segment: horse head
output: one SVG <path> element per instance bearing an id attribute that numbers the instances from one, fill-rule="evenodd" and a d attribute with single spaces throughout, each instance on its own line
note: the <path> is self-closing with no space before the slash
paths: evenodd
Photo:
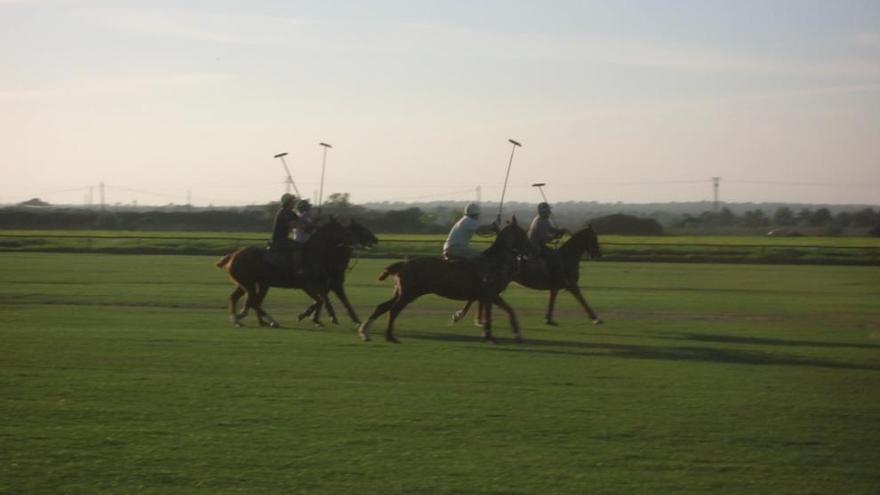
<path id="1" fill-rule="evenodd" d="M 378 238 L 370 231 L 352 218 L 349 221 L 347 228 L 354 237 L 355 239 L 355 243 L 365 247 L 366 248 L 370 248 L 378 243 Z"/>
<path id="2" fill-rule="evenodd" d="M 350 230 L 341 224 L 335 216 L 330 215 L 328 222 L 318 227 L 313 235 L 309 240 L 309 245 L 321 248 L 328 248 L 340 245 L 354 245 L 356 241 L 355 237 Z"/>
<path id="3" fill-rule="evenodd" d="M 582 230 L 584 238 L 584 246 L 590 259 L 599 259 L 602 255 L 597 234 L 591 224 L 588 224 L 587 228 Z"/>

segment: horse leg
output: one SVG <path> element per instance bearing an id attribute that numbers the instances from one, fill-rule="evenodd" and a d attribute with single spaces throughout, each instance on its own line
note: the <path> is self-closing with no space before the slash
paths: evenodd
<path id="1" fill-rule="evenodd" d="M 358 333 L 363 341 L 370 341 L 369 330 L 375 320 L 380 316 L 389 311 L 392 306 L 397 300 L 399 296 L 399 291 L 395 290 L 391 299 L 377 305 L 373 312 L 358 328 Z"/>
<path id="2" fill-rule="evenodd" d="M 493 303 L 501 308 L 506 312 L 507 312 L 514 336 L 514 341 L 521 344 L 522 339 L 518 320 L 512 307 L 504 300 L 503 300 L 499 294 L 495 296 Z"/>
<path id="3" fill-rule="evenodd" d="M 328 314 L 331 319 L 331 323 L 338 326 L 339 322 L 335 310 L 330 300 L 329 296 L 329 292 L 325 291 L 322 294 L 326 305 Z"/>
<path id="4" fill-rule="evenodd" d="M 252 294 L 249 290 L 248 299 L 248 304 L 255 312 L 260 326 L 267 326 L 269 321 L 271 318 L 262 308 L 261 303 L 263 298 L 268 290 L 268 287 L 264 288 L 261 284 L 255 284 L 253 292 Z"/>
<path id="5" fill-rule="evenodd" d="M 587 313 L 589 317 L 595 325 L 602 324 L 603 322 L 587 303 L 580 290 L 579 286 L 575 285 L 568 288 L 571 293 L 581 305 Z"/>
<path id="6" fill-rule="evenodd" d="M 270 287 L 267 284 L 259 286 L 256 302 L 256 306 L 255 310 L 257 311 L 258 319 L 261 326 L 268 326 L 272 328 L 277 328 L 281 325 L 262 308 L 262 304 L 267 294 Z"/>
<path id="7" fill-rule="evenodd" d="M 246 315 L 246 306 L 244 309 L 244 314 L 240 315 L 237 312 L 237 304 L 241 297 L 246 291 L 241 286 L 237 285 L 234 291 L 229 295 L 228 301 L 229 319 L 233 326 L 240 327 L 241 325 L 240 319 Z"/>
<path id="8" fill-rule="evenodd" d="M 309 306 L 301 313 L 297 316 L 298 321 L 301 321 L 315 313 L 316 310 L 318 305 L 314 302 Z"/>
<path id="9" fill-rule="evenodd" d="M 385 333 L 385 337 L 386 341 L 394 343 L 399 343 L 399 341 L 393 334 L 393 327 L 396 319 L 402 310 L 411 302 L 416 298 L 408 297 L 401 293 L 399 296 L 390 307 L 388 321 Z"/>
<path id="10" fill-rule="evenodd" d="M 340 285 L 339 287 L 332 289 L 344 306 L 350 318 L 356 325 L 360 324 L 360 321 L 352 305 L 349 300 L 345 291 L 344 287 Z"/>
<path id="11" fill-rule="evenodd" d="M 492 302 L 480 300 L 479 305 L 478 317 L 482 322 L 483 333 L 482 334 L 483 340 L 488 343 L 495 344 L 496 342 L 491 332 L 492 314 Z"/>
<path id="12" fill-rule="evenodd" d="M 256 282 L 250 282 L 239 286 L 246 295 L 244 306 L 241 312 L 236 315 L 235 318 L 234 324 L 240 325 L 240 320 L 244 318 L 252 308 L 256 312 L 259 320 L 262 321 L 262 310 L 259 305 L 258 301 L 259 295 L 259 288 Z"/>
<path id="13" fill-rule="evenodd" d="M 554 321 L 553 316 L 554 309 L 557 296 L 559 290 L 555 288 L 551 288 L 549 292 L 548 304 L 547 309 L 545 316 L 545 324 L 552 326 L 558 326 L 558 323 Z"/>
<path id="14" fill-rule="evenodd" d="M 309 288 L 302 288 L 313 300 L 316 307 L 312 319 L 312 321 L 316 327 L 321 327 L 325 326 L 321 322 L 319 318 L 320 312 L 323 306 L 326 301 L 322 292 L 311 287 Z"/>
<path id="15" fill-rule="evenodd" d="M 452 320 L 452 324 L 456 323 L 465 317 L 467 314 L 474 301 L 475 300 L 468 300 L 462 308 L 453 313 Z"/>

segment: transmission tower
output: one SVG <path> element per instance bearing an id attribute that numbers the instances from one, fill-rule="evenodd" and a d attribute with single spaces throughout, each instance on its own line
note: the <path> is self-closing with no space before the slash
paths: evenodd
<path id="1" fill-rule="evenodd" d="M 716 213 L 718 211 L 719 201 L 719 190 L 721 177 L 712 177 L 713 187 L 713 209 Z"/>

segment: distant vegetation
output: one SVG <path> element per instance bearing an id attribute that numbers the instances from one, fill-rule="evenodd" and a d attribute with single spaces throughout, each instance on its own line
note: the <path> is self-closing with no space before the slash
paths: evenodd
<path id="1" fill-rule="evenodd" d="M 606 234 L 629 235 L 663 235 L 663 228 L 657 220 L 648 218 L 640 218 L 635 216 L 623 214 L 614 214 L 593 219 L 589 223 L 599 232 Z"/>
<path id="2" fill-rule="evenodd" d="M 838 206 L 726 204 L 715 212 L 712 203 L 677 203 L 640 205 L 565 202 L 554 205 L 554 220 L 561 226 L 573 231 L 591 222 L 601 234 L 644 235 L 747 235 L 806 236 L 844 235 L 849 236 L 880 235 L 880 209 L 866 206 Z M 247 232 L 268 232 L 277 203 L 243 207 L 210 208 L 186 206 L 89 208 L 50 206 L 35 197 L 26 204 L 0 209 L 0 229 L 70 229 L 93 230 Z M 348 193 L 333 193 L 323 208 L 323 216 L 332 214 L 355 218 L 376 233 L 443 234 L 460 216 L 465 203 L 376 203 L 364 205 L 351 204 Z M 524 203 L 505 204 L 504 216 L 517 215 L 522 224 L 530 222 L 535 213 L 535 205 Z M 484 221 L 490 222 L 497 205 L 484 202 Z"/>

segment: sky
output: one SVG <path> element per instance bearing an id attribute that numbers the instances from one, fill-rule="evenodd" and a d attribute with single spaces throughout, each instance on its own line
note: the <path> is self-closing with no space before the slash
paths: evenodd
<path id="1" fill-rule="evenodd" d="M 720 177 L 719 200 L 733 202 L 779 202 L 880 205 L 880 3 L 876 0 L 690 0 L 662 1 L 378 0 L 374 1 L 104 0 L 0 0 L 0 203 L 9 204 L 37 197 L 52 203 L 99 203 L 101 182 L 107 204 L 246 205 L 275 201 L 285 189 L 283 165 L 272 156 L 283 152 L 301 195 L 316 199 L 321 193 L 322 141 L 334 146 L 327 153 L 323 194 L 348 192 L 352 202 L 500 199 L 510 164 L 505 200 L 535 202 L 541 198 L 533 183 L 542 182 L 549 201 L 651 202 L 712 200 L 712 177 Z M 512 155 L 511 138 L 523 143 Z"/>

